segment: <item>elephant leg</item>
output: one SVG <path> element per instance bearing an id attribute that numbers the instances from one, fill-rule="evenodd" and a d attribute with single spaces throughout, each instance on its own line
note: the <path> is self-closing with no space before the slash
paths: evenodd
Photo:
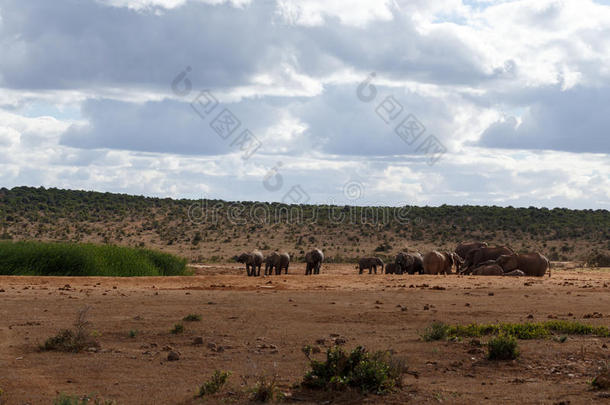
<path id="1" fill-rule="evenodd" d="M 248 277 L 252 276 L 252 273 L 253 269 L 251 269 L 251 266 L 247 264 L 246 267 L 247 275 Z"/>
<path id="2" fill-rule="evenodd" d="M 359 274 L 363 274 L 363 269 L 364 271 L 363 267 L 360 267 L 359 272 Z"/>
<path id="3" fill-rule="evenodd" d="M 287 276 L 288 272 L 288 269 L 289 265 L 287 264 L 285 267 L 285 273 Z"/>

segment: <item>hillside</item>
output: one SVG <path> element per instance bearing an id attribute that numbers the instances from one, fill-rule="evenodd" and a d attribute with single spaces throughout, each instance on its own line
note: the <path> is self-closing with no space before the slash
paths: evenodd
<path id="1" fill-rule="evenodd" d="M 518 251 L 539 250 L 553 260 L 585 260 L 592 252 L 610 250 L 610 213 L 606 210 L 583 210 L 473 206 L 408 207 L 403 208 L 373 207 L 289 206 L 276 203 L 233 203 L 216 200 L 199 201 L 182 199 L 178 200 L 95 192 L 23 187 L 0 189 L 0 239 L 70 241 L 104 243 L 132 246 L 143 246 L 181 255 L 193 262 L 208 262 L 227 261 L 238 252 L 252 249 L 289 251 L 298 261 L 310 247 L 321 247 L 330 261 L 349 261 L 366 254 L 388 256 L 406 248 L 410 250 L 453 249 L 457 243 L 467 240 L 484 240 L 492 244 L 507 244 Z"/>

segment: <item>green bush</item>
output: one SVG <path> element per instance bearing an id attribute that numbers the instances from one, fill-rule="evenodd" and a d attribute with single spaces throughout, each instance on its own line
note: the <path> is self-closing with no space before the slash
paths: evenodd
<path id="1" fill-rule="evenodd" d="M 137 248 L 132 248 L 109 245 L 79 244 L 73 243 L 12 242 L 0 241 L 0 275 L 77 276 L 170 276 L 187 274 L 186 267 L 186 260 L 166 253 Z"/>
<path id="2" fill-rule="evenodd" d="M 595 336 L 606 337 L 610 336 L 610 330 L 605 326 L 593 326 L 577 322 L 558 320 L 540 322 L 484 324 L 452 325 L 446 327 L 446 337 L 450 338 L 455 337 L 482 337 L 480 336 L 503 334 L 510 335 L 522 340 L 533 339 L 540 339 L 548 337 L 553 333 L 562 334 L 597 335 Z M 440 326 L 432 324 L 427 330 L 440 334 L 441 330 Z"/>
<path id="3" fill-rule="evenodd" d="M 488 343 L 488 360 L 509 360 L 516 359 L 519 355 L 517 340 L 513 336 L 505 335 L 501 335 L 491 339 Z"/>
<path id="4" fill-rule="evenodd" d="M 405 363 L 394 360 L 388 351 L 381 351 L 370 353 L 360 346 L 352 350 L 348 355 L 341 347 L 336 346 L 327 350 L 325 361 L 318 361 L 310 359 L 311 370 L 304 375 L 303 386 L 312 389 L 343 390 L 349 387 L 360 389 L 364 393 L 385 394 L 401 384 L 401 375 L 406 371 Z"/>
<path id="5" fill-rule="evenodd" d="M 209 380 L 205 382 L 200 387 L 198 392 L 197 397 L 201 397 L 213 394 L 219 391 L 224 385 L 232 373 L 227 371 L 216 370 Z"/>

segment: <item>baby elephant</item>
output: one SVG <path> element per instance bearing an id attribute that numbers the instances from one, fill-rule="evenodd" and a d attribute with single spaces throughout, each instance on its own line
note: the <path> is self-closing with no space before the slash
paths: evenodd
<path id="1" fill-rule="evenodd" d="M 381 266 L 381 273 L 383 273 L 384 266 L 384 262 L 380 258 L 376 257 L 366 257 L 360 259 L 358 264 L 359 270 L 359 274 L 362 274 L 364 269 L 368 269 L 370 275 L 374 271 L 377 275 L 377 266 Z"/>
<path id="2" fill-rule="evenodd" d="M 388 263 L 385 267 L 385 273 L 388 274 L 398 274 L 399 271 L 399 267 L 397 263 Z"/>

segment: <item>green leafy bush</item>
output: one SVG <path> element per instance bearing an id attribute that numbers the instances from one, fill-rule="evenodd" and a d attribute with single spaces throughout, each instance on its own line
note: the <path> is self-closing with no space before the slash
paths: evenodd
<path id="1" fill-rule="evenodd" d="M 278 386 L 276 377 L 269 378 L 265 376 L 259 376 L 255 386 L 251 391 L 251 400 L 255 402 L 274 402 L 283 399 L 284 395 Z"/>
<path id="2" fill-rule="evenodd" d="M 518 348 L 517 340 L 513 336 L 505 335 L 501 335 L 491 339 L 488 343 L 488 360 L 510 360 L 515 359 L 520 355 Z"/>
<path id="3" fill-rule="evenodd" d="M 175 334 L 180 334 L 184 332 L 184 325 L 180 323 L 178 323 L 174 325 L 174 326 L 170 331 L 170 333 Z"/>
<path id="4" fill-rule="evenodd" d="M 202 320 L 202 316 L 199 314 L 189 314 L 183 318 L 183 321 L 192 322 L 196 321 L 200 321 Z"/>
<path id="5" fill-rule="evenodd" d="M 303 386 L 311 389 L 342 390 L 350 387 L 359 389 L 365 393 L 385 394 L 401 384 L 401 375 L 407 370 L 404 362 L 397 361 L 386 351 L 381 351 L 370 353 L 360 346 L 347 353 L 340 347 L 336 346 L 327 350 L 325 361 L 310 360 L 311 370 L 304 375 Z"/>

